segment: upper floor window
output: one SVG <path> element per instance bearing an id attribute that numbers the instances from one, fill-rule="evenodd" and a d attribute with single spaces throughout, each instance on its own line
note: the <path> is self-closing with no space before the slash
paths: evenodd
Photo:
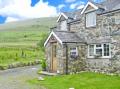
<path id="1" fill-rule="evenodd" d="M 115 16 L 115 24 L 120 24 L 120 15 L 116 15 L 118 16 Z"/>
<path id="2" fill-rule="evenodd" d="M 112 19 L 111 20 L 111 23 L 114 24 L 120 24 L 120 15 L 115 15 L 117 16 L 109 17 L 108 20 Z M 110 25 L 110 21 L 108 21 L 109 23 Z"/>
<path id="3" fill-rule="evenodd" d="M 96 13 L 94 12 L 88 12 L 90 13 L 86 13 L 86 27 L 92 27 L 96 26 Z"/>
<path id="4" fill-rule="evenodd" d="M 63 22 L 62 20 L 60 26 L 62 31 L 67 31 L 67 21 L 65 19 Z"/>

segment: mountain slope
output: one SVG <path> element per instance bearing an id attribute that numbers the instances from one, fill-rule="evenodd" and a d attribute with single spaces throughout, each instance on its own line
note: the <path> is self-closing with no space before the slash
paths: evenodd
<path id="1" fill-rule="evenodd" d="M 17 63 L 21 63 L 26 65 L 30 63 L 28 62 L 31 62 L 36 63 L 33 61 L 40 60 L 44 59 L 44 47 L 43 45 L 48 35 L 50 27 L 52 27 L 54 26 L 56 22 L 56 18 L 40 18 L 38 19 L 34 19 L 17 22 L 14 22 L 0 25 L 0 70 L 1 68 L 4 69 L 9 68 L 9 65 L 14 64 L 17 68 Z"/>
<path id="2" fill-rule="evenodd" d="M 49 29 L 54 26 L 55 26 L 56 20 L 56 18 L 51 18 L 53 17 L 49 18 L 44 18 L 34 19 L 17 22 L 14 22 L 0 25 L 0 45 L 2 44 L 3 46 L 5 42 L 6 45 L 6 43 L 10 45 L 16 44 L 17 45 L 22 44 L 22 45 L 26 43 L 32 43 L 36 44 L 39 40 L 41 40 L 43 35 L 49 32 Z"/>
<path id="3" fill-rule="evenodd" d="M 43 18 L 31 19 L 17 22 L 14 22 L 3 24 L 0 25 L 0 31 L 4 31 L 8 30 L 6 31 L 11 30 L 19 30 L 17 31 L 22 30 L 42 30 L 44 28 L 46 30 L 47 30 L 51 27 L 55 25 L 56 21 L 56 17 L 51 17 L 49 18 Z"/>

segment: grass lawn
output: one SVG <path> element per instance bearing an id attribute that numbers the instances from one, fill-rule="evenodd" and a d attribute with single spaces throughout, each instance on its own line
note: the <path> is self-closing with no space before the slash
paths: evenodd
<path id="1" fill-rule="evenodd" d="M 71 88 L 80 89 L 120 89 L 120 77 L 116 76 L 112 76 L 103 74 L 93 73 L 84 72 L 84 73 L 77 74 L 73 75 L 63 75 L 51 77 L 50 76 L 46 76 L 44 81 L 38 81 L 37 79 L 31 80 L 28 81 L 30 85 L 35 85 L 39 87 L 40 85 L 45 87 L 47 89 L 67 89 Z"/>

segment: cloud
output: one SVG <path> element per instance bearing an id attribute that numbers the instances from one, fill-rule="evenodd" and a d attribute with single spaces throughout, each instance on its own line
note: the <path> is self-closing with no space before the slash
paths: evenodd
<path id="1" fill-rule="evenodd" d="M 49 3 L 47 2 L 43 2 L 43 0 L 40 0 L 33 8 L 31 5 L 31 0 L 24 0 L 24 4 L 21 0 L 0 0 L 0 15 L 5 16 L 7 17 L 7 21 L 5 22 L 16 21 L 24 19 L 34 18 L 47 17 L 55 16 L 57 15 L 57 11 L 56 7 L 49 5 Z"/>
<path id="2" fill-rule="evenodd" d="M 92 0 L 93 2 L 100 3 L 106 1 L 104 0 Z"/>
<path id="3" fill-rule="evenodd" d="M 70 5 L 70 9 L 82 9 L 84 6 L 85 2 L 79 1 L 80 2 L 73 3 Z"/>
<path id="4" fill-rule="evenodd" d="M 75 9 L 77 7 L 78 3 L 74 3 L 70 5 L 70 9 Z"/>
<path id="5" fill-rule="evenodd" d="M 83 7 L 86 5 L 80 5 L 76 8 L 79 9 L 85 8 Z"/>
<path id="6" fill-rule="evenodd" d="M 65 4 L 60 4 L 58 7 L 59 11 L 60 10 L 65 7 Z"/>
<path id="7" fill-rule="evenodd" d="M 69 3 L 77 1 L 75 0 L 65 0 L 65 2 Z"/>
<path id="8" fill-rule="evenodd" d="M 10 22 L 19 21 L 20 19 L 12 17 L 7 17 L 6 22 L 5 20 L 6 23 Z"/>

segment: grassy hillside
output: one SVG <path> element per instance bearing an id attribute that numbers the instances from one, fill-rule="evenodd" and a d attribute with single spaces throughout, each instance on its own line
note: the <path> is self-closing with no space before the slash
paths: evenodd
<path id="1" fill-rule="evenodd" d="M 50 27 L 54 26 L 56 21 L 56 18 L 41 18 L 39 19 L 35 19 L 23 21 L 10 23 L 5 24 L 1 25 L 0 26 L 0 43 L 7 42 L 21 42 L 26 41 L 24 42 L 38 41 L 40 38 L 41 33 L 43 33 L 48 32 Z"/>
<path id="2" fill-rule="evenodd" d="M 43 44 L 43 38 L 44 40 L 49 32 L 49 28 L 54 26 L 56 22 L 56 18 L 40 18 L 38 19 L 33 19 L 24 21 L 9 23 L 0 25 L 0 66 L 6 66 L 12 63 L 25 62 L 33 61 L 37 59 L 38 60 L 42 59 L 44 55 L 44 52 L 42 50 L 43 45 L 40 44 Z"/>
<path id="3" fill-rule="evenodd" d="M 13 30 L 11 31 L 18 30 L 16 31 L 24 30 L 28 30 L 26 31 L 31 30 L 42 30 L 41 26 L 42 27 L 44 28 L 43 31 L 44 29 L 47 30 L 49 29 L 45 29 L 52 26 L 53 25 L 55 25 L 56 19 L 55 17 L 50 17 L 52 18 L 44 18 L 30 19 L 22 21 L 9 23 L 5 24 L 1 24 L 0 26 L 0 30 L 4 31 L 2 30 L 6 31 L 7 30 Z M 41 28 L 38 28 L 39 27 Z M 28 29 L 25 29 L 26 28 Z"/>

